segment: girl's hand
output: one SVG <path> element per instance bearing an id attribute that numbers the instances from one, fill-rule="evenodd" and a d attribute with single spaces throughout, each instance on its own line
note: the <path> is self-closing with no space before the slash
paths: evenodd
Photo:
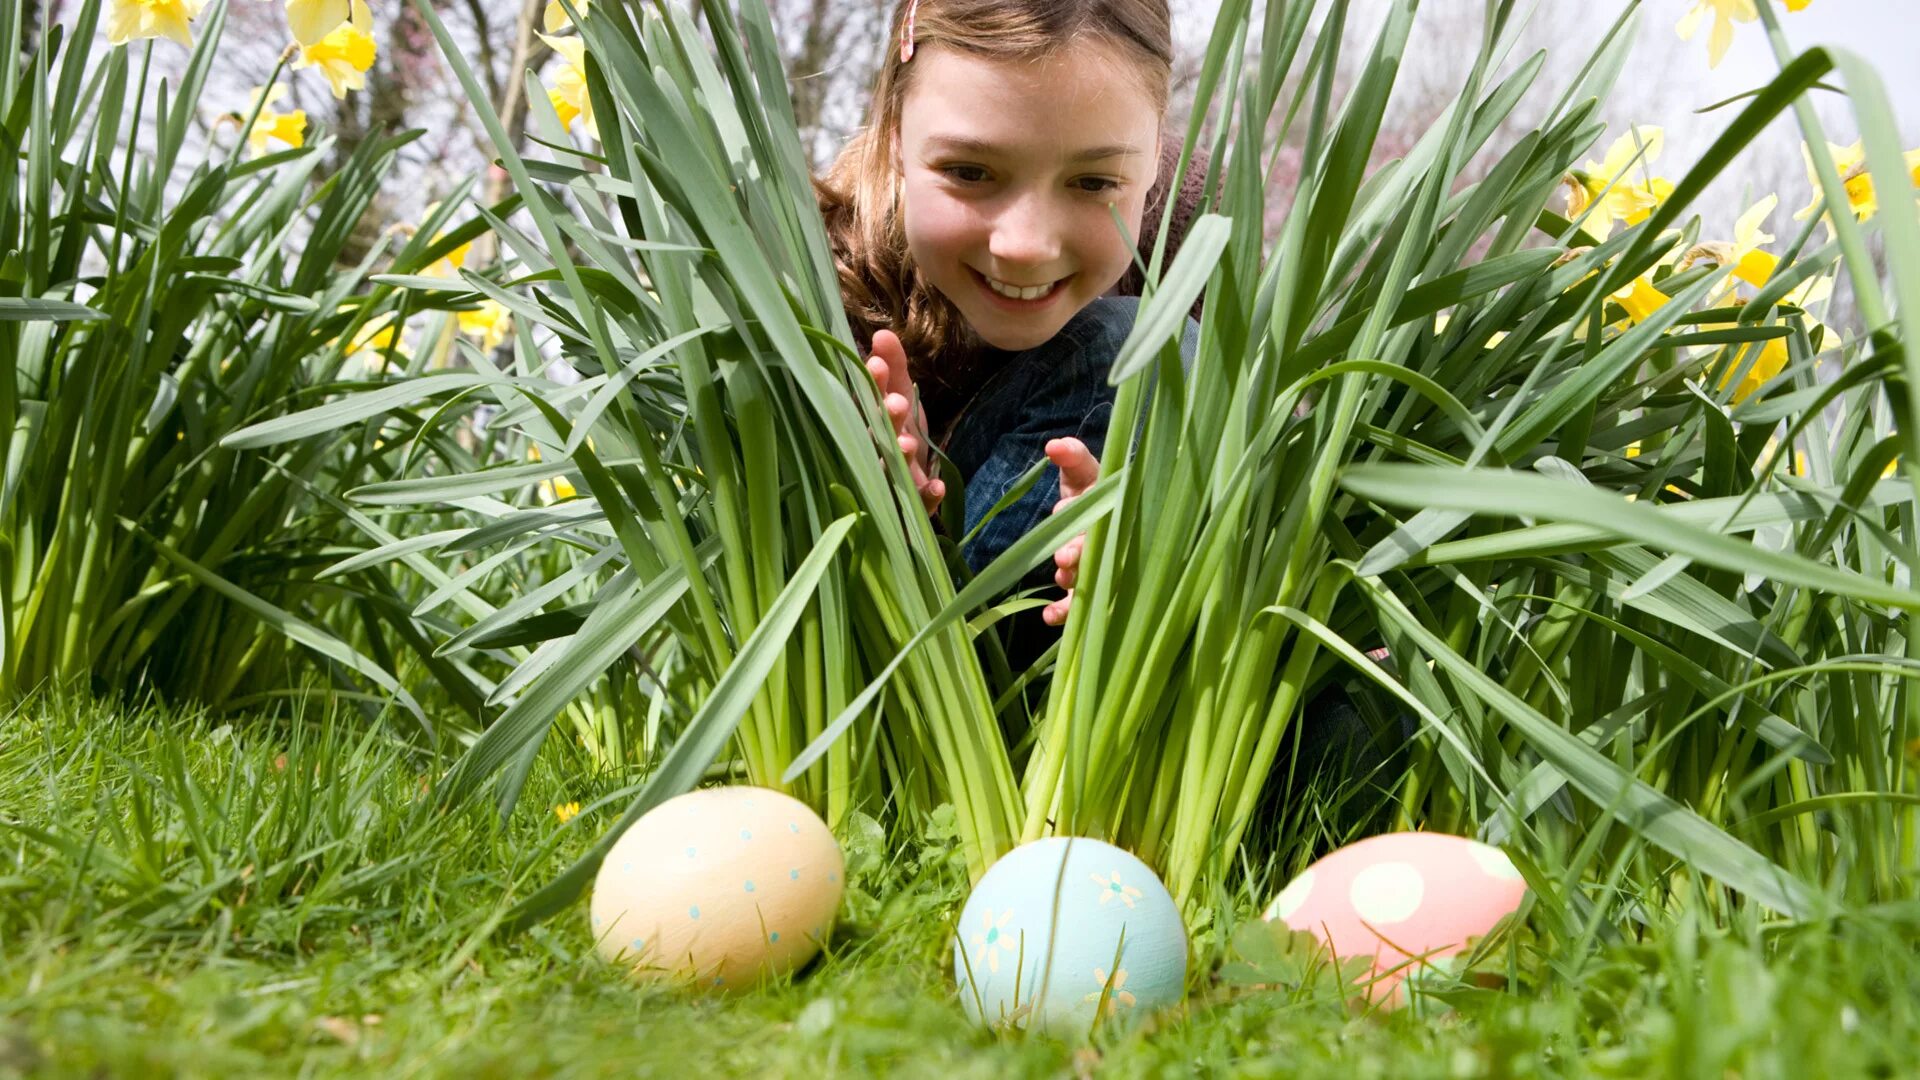
<path id="1" fill-rule="evenodd" d="M 909 465 L 912 478 L 929 515 L 937 509 L 945 493 L 944 481 L 931 476 L 932 457 L 923 410 L 919 406 L 903 344 L 894 332 L 884 329 L 874 332 L 873 353 L 866 365 L 882 396 L 882 402 L 892 424 L 897 442 Z"/>
<path id="2" fill-rule="evenodd" d="M 1070 436 L 1049 441 L 1045 448 L 1046 455 L 1060 470 L 1060 497 L 1051 511 L 1057 513 L 1091 487 L 1099 478 L 1099 462 L 1081 440 Z M 1068 591 L 1064 597 L 1047 605 L 1042 612 L 1043 622 L 1057 626 L 1063 624 L 1069 611 L 1080 558 L 1086 542 L 1086 534 L 1081 533 L 1055 552 L 1055 583 Z"/>

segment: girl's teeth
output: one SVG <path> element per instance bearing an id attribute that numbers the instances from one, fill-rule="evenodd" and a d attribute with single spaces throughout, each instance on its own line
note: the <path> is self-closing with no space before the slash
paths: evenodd
<path id="1" fill-rule="evenodd" d="M 984 278 L 993 290 L 1001 295 L 1020 300 L 1031 300 L 1038 299 L 1048 294 L 1053 289 L 1053 284 L 1024 288 L 1020 288 L 1003 283 L 989 277 Z"/>

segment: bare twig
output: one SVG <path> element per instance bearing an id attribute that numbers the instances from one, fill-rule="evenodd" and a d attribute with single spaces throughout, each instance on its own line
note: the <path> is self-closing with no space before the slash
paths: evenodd
<path id="1" fill-rule="evenodd" d="M 553 51 L 536 37 L 535 28 L 544 10 L 546 0 L 522 0 L 516 28 L 514 51 L 504 88 L 494 95 L 494 109 L 517 147 L 523 141 L 526 113 L 526 72 L 544 63 Z M 502 170 L 491 169 L 483 187 L 484 205 L 492 206 L 504 197 L 508 179 Z M 492 233 L 481 236 L 481 264 L 492 258 Z"/>
<path id="2" fill-rule="evenodd" d="M 496 72 L 495 53 L 492 44 L 492 31 L 483 0 L 466 0 L 466 5 L 473 20 L 476 37 L 479 45 L 480 62 L 479 67 L 487 87 L 489 97 L 499 108 L 500 88 Z"/>

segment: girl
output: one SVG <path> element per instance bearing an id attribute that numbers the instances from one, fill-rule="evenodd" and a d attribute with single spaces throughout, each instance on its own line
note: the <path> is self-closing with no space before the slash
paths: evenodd
<path id="1" fill-rule="evenodd" d="M 903 0 L 894 13 L 890 48 L 877 78 L 867 128 L 844 149 L 816 190 L 835 250 L 848 315 L 930 513 L 946 493 L 932 466 L 931 449 L 938 444 L 966 479 L 964 520 L 969 533 L 1024 472 L 1044 455 L 1053 464 L 1031 490 L 966 544 L 963 554 L 977 571 L 1043 518 L 1093 484 L 1114 398 L 1106 374 L 1133 321 L 1141 281 L 1113 214 L 1150 256 L 1179 143 L 1162 132 L 1173 56 L 1167 0 Z M 1168 238 L 1168 260 L 1200 201 L 1204 160 L 1190 167 Z M 1056 553 L 1055 583 L 1071 590 L 1083 541 L 1075 539 Z M 1071 593 L 1043 609 L 1046 623 L 1060 625 L 1069 609 Z M 1190 359 L 1197 325 L 1190 322 L 1182 351 Z"/>
<path id="2" fill-rule="evenodd" d="M 964 519 L 968 533 L 1042 455 L 1051 463 L 1038 484 L 973 537 L 962 553 L 977 571 L 1037 523 L 1094 484 L 1114 398 L 1107 371 L 1131 329 L 1142 283 L 1126 241 L 1113 226 L 1116 212 L 1142 253 L 1151 255 L 1166 199 L 1175 201 L 1165 246 L 1168 263 L 1202 202 L 1206 158 L 1192 161 L 1178 190 L 1170 190 L 1180 143 L 1161 129 L 1170 89 L 1172 38 L 1167 0 L 903 0 L 893 14 L 891 46 L 876 81 L 867 129 L 846 146 L 816 190 L 835 251 L 846 310 L 930 513 L 946 493 L 932 469 L 931 446 L 939 445 L 966 479 Z M 1375 735 L 1336 682 L 1307 705 L 1300 750 L 1311 771 L 1336 761 L 1347 775 L 1365 775 L 1381 762 Z M 1084 537 L 1056 551 L 1054 582 L 1068 593 L 1043 608 L 1042 619 L 1055 627 L 1066 620 Z M 1015 625 L 1009 651 L 1018 670 L 1046 645 Z M 1180 350 L 1191 363 L 1199 326 L 1189 318 Z"/>

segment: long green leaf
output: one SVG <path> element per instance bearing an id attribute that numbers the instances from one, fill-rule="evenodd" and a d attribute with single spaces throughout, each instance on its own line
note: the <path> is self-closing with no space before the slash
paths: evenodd
<path id="1" fill-rule="evenodd" d="M 1393 505 L 1443 508 L 1480 514 L 1568 521 L 1604 531 L 1622 539 L 1650 545 L 1720 568 L 1748 573 L 1891 607 L 1920 611 L 1920 594 L 1795 554 L 1774 551 L 1663 514 L 1647 505 L 1627 501 L 1614 495 L 1538 476 L 1505 470 L 1453 470 L 1414 465 L 1378 464 L 1354 466 L 1343 475 L 1342 484 L 1358 495 Z"/>
<path id="2" fill-rule="evenodd" d="M 630 825 L 661 802 L 692 789 L 729 741 L 776 661 L 784 654 L 794 629 L 857 518 L 849 514 L 828 526 L 729 667 L 636 798 L 593 847 L 547 885 L 514 906 L 501 926 L 508 934 L 549 917 L 572 903 L 597 871 L 606 854 Z"/>

